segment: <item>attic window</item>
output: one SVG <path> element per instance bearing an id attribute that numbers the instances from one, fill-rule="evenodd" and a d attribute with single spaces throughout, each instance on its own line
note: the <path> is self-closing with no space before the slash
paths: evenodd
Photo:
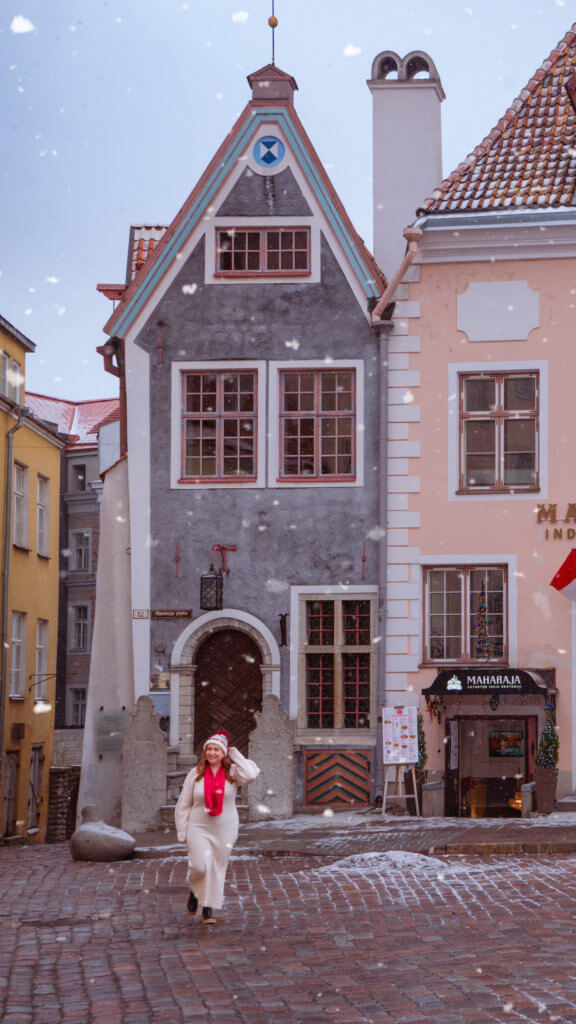
<path id="1" fill-rule="evenodd" d="M 310 274 L 310 228 L 283 229 L 282 228 L 241 230 L 231 229 L 217 231 L 216 246 L 216 274 L 234 276 L 270 275 L 268 276 L 305 275 Z"/>

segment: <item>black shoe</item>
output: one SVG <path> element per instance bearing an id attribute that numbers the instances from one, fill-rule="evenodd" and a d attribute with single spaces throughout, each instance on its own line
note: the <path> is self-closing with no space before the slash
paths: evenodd
<path id="1" fill-rule="evenodd" d="M 215 924 L 216 921 L 213 915 L 212 908 L 204 906 L 202 912 L 202 917 L 201 919 L 203 924 Z"/>
<path id="2" fill-rule="evenodd" d="M 187 910 L 191 915 L 195 915 L 197 911 L 198 907 L 198 900 L 192 890 L 191 890 L 188 897 L 187 906 Z"/>

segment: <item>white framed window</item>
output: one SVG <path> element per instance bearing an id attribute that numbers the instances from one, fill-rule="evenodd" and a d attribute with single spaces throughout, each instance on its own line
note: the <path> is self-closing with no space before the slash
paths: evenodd
<path id="1" fill-rule="evenodd" d="M 26 697 L 26 617 L 25 613 L 13 611 L 11 625 L 10 656 L 10 674 L 9 681 L 11 697 Z"/>
<path id="2" fill-rule="evenodd" d="M 449 565 L 427 566 L 424 571 L 424 600 L 425 616 L 424 661 L 449 664 L 508 663 L 508 624 L 507 565 Z"/>
<path id="3" fill-rule="evenodd" d="M 21 364 L 16 359 L 10 359 L 10 363 L 7 372 L 7 393 L 9 398 L 20 405 L 21 396 L 21 392 L 23 381 L 23 377 Z"/>
<path id="4" fill-rule="evenodd" d="M 13 542 L 16 546 L 27 548 L 28 544 L 28 531 L 27 510 L 28 488 L 28 468 L 15 461 L 13 469 Z"/>
<path id="5" fill-rule="evenodd" d="M 47 693 L 48 657 L 49 621 L 38 618 L 37 622 L 36 637 L 35 678 L 35 699 L 46 699 Z"/>
<path id="6" fill-rule="evenodd" d="M 297 719 L 299 736 L 345 736 L 358 744 L 373 736 L 376 728 L 377 630 L 377 588 L 373 586 L 306 586 L 291 588 L 291 682 L 290 715 Z"/>
<path id="7" fill-rule="evenodd" d="M 0 393 L 7 398 L 9 395 L 9 388 L 8 379 L 10 364 L 10 357 L 8 353 L 3 350 L 0 355 Z"/>
<path id="8" fill-rule="evenodd" d="M 86 687 L 72 687 L 70 693 L 70 723 L 72 727 L 83 728 L 85 724 L 87 698 L 86 697 Z"/>
<path id="9" fill-rule="evenodd" d="M 89 651 L 89 638 L 90 612 L 88 604 L 75 604 L 70 606 L 71 619 L 70 626 L 71 630 L 70 637 L 70 650 L 84 653 Z"/>
<path id="10" fill-rule="evenodd" d="M 70 556 L 70 570 L 74 572 L 90 572 L 92 568 L 92 535 L 91 531 L 85 530 L 75 530 L 70 532 L 70 542 L 69 546 Z"/>
<path id="11" fill-rule="evenodd" d="M 525 500 L 527 491 L 537 493 L 540 499 L 548 496 L 548 362 L 543 360 L 528 361 L 455 363 L 448 366 L 448 498 L 452 501 L 471 501 L 475 498 L 488 501 Z"/>
<path id="12" fill-rule="evenodd" d="M 269 444 L 269 487 L 364 486 L 364 365 L 363 360 L 332 360 L 328 364 L 312 361 L 295 360 L 283 362 L 270 361 Z"/>
<path id="13" fill-rule="evenodd" d="M 266 374 L 264 361 L 224 361 L 172 363 L 171 451 L 171 487 L 176 489 L 213 487 L 236 488 L 265 487 L 266 406 Z"/>
<path id="14" fill-rule="evenodd" d="M 538 490 L 539 382 L 539 373 L 484 373 L 460 373 L 460 489 L 464 492 L 487 492 L 507 493 L 520 489 L 524 491 Z"/>
<path id="15" fill-rule="evenodd" d="M 37 478 L 37 551 L 39 555 L 47 557 L 49 554 L 49 514 L 50 482 L 48 478 L 39 474 Z"/>

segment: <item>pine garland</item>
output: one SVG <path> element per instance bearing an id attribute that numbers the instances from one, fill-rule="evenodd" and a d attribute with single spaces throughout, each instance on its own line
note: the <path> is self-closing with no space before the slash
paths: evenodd
<path id="1" fill-rule="evenodd" d="M 418 747 L 419 756 L 418 757 L 418 761 L 416 765 L 417 770 L 424 770 L 427 760 L 426 740 L 425 736 L 422 713 L 418 712 L 417 721 Z"/>

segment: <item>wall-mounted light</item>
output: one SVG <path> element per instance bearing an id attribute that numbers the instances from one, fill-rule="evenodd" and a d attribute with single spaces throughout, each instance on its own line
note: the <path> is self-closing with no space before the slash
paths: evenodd
<path id="1" fill-rule="evenodd" d="M 496 711 L 499 706 L 500 698 L 498 693 L 493 693 L 490 698 L 489 704 L 492 710 Z"/>
<path id="2" fill-rule="evenodd" d="M 238 550 L 236 546 L 212 545 L 211 561 L 209 570 L 201 574 L 200 603 L 201 610 L 221 610 L 223 607 L 223 575 L 226 571 L 226 552 Z M 214 567 L 215 552 L 219 552 L 222 560 L 222 565 L 219 570 Z"/>

